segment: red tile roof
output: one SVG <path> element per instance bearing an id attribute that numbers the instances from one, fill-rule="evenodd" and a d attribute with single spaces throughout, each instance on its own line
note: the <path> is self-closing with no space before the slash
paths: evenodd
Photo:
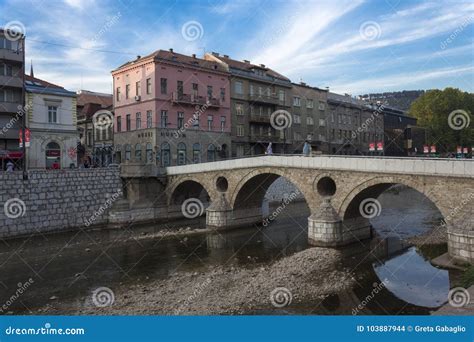
<path id="1" fill-rule="evenodd" d="M 26 75 L 25 73 L 25 81 L 29 81 L 38 84 L 33 84 L 36 85 L 44 87 L 49 88 L 66 89 L 64 87 L 48 82 L 35 77 L 31 77 L 30 75 Z"/>

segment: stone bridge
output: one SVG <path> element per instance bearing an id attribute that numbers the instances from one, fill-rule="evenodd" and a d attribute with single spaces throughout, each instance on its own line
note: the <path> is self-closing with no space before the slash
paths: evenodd
<path id="1" fill-rule="evenodd" d="M 299 189 L 311 211 L 308 221 L 308 237 L 311 244 L 323 246 L 341 246 L 371 237 L 369 219 L 381 212 L 380 204 L 375 198 L 394 184 L 403 184 L 420 192 L 437 207 L 443 218 L 438 228 L 447 225 L 449 254 L 458 260 L 474 263 L 474 160 L 403 158 L 385 158 L 325 156 L 312 157 L 294 156 L 263 156 L 206 163 L 168 167 L 166 182 L 162 182 L 162 204 L 166 204 L 168 218 L 185 215 L 187 210 L 197 210 L 200 202 L 206 205 L 206 222 L 209 227 L 224 229 L 263 222 L 262 203 L 269 186 L 279 177 L 285 177 Z M 129 192 L 144 192 L 156 196 L 155 188 L 138 180 L 137 187 L 129 187 Z"/>

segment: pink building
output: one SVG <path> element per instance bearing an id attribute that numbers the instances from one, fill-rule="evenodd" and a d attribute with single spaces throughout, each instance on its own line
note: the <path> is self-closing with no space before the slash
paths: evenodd
<path id="1" fill-rule="evenodd" d="M 216 160 L 229 157 L 230 149 L 231 118 L 230 113 L 230 87 L 229 74 L 219 63 L 176 53 L 171 49 L 167 51 L 159 50 L 145 57 L 140 57 L 121 66 L 112 72 L 114 84 L 114 109 L 115 113 L 114 136 L 117 160 L 123 163 L 140 166 L 144 164 L 155 165 L 159 167 Z"/>

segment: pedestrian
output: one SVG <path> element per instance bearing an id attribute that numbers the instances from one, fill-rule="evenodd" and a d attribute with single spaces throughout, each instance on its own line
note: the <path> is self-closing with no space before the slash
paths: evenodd
<path id="1" fill-rule="evenodd" d="M 6 167 L 6 172 L 13 172 L 14 170 L 14 165 L 12 161 L 10 160 L 9 160 L 6 165 L 7 169 Z"/>
<path id="2" fill-rule="evenodd" d="M 309 143 L 307 142 L 309 141 L 305 141 L 303 148 L 303 155 L 306 156 L 310 156 L 311 151 L 311 147 Z"/>
<path id="3" fill-rule="evenodd" d="M 269 143 L 266 150 L 265 154 L 268 155 L 272 155 L 272 142 L 269 142 Z"/>

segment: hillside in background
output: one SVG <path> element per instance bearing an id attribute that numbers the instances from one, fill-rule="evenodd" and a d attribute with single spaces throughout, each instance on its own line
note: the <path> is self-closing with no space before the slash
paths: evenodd
<path id="1" fill-rule="evenodd" d="M 409 108 L 412 102 L 416 100 L 420 96 L 426 92 L 423 90 L 403 90 L 405 91 L 393 92 L 389 92 L 368 94 L 360 95 L 361 100 L 373 102 L 380 101 L 384 103 L 387 102 L 390 107 L 394 107 L 401 110 L 408 111 Z"/>

